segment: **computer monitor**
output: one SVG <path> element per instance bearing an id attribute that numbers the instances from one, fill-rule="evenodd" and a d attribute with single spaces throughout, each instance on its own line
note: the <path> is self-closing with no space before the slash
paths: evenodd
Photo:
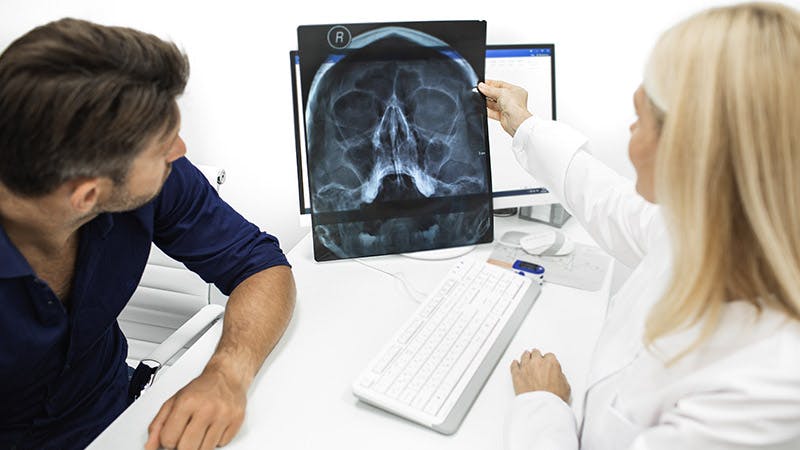
<path id="1" fill-rule="evenodd" d="M 487 45 L 485 73 L 485 79 L 502 80 L 525 88 L 528 92 L 528 109 L 540 118 L 552 120 L 556 120 L 555 74 L 555 50 L 553 44 L 516 44 L 512 45 Z M 512 139 L 495 120 L 489 120 L 489 143 L 492 178 L 493 206 L 497 209 L 548 204 L 558 202 L 533 176 L 520 166 L 511 150 Z"/>
<path id="2" fill-rule="evenodd" d="M 553 44 L 514 44 L 510 45 L 487 45 L 486 55 L 485 78 L 505 81 L 524 87 L 528 92 L 528 108 L 538 116 L 547 119 L 556 120 L 555 71 L 555 50 Z M 556 203 L 556 199 L 533 177 L 518 164 L 511 150 L 511 138 L 496 121 L 489 120 L 489 139 L 493 192 L 493 205 L 495 209 Z M 293 98 L 300 222 L 301 226 L 311 226 L 311 215 L 304 122 L 301 93 L 299 54 L 294 49 L 290 54 L 290 63 Z"/>

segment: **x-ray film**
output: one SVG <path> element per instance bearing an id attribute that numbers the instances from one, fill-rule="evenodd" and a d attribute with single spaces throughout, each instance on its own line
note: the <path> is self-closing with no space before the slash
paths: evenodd
<path id="1" fill-rule="evenodd" d="M 492 241 L 493 232 L 491 186 L 485 101 L 475 88 L 484 75 L 486 23 L 482 21 L 443 21 L 435 22 L 390 23 L 300 26 L 298 32 L 302 95 L 305 115 L 314 256 L 319 261 L 455 247 Z"/>

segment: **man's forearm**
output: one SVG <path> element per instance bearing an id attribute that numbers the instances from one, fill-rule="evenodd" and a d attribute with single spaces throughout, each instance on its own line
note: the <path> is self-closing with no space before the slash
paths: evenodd
<path id="1" fill-rule="evenodd" d="M 295 286 L 291 270 L 285 266 L 276 266 L 257 273 L 246 279 L 235 288 L 228 299 L 223 325 L 223 333 L 218 345 L 205 370 L 219 370 L 247 388 L 267 356 L 277 343 L 284 332 L 292 315 L 295 302 Z"/>
<path id="2" fill-rule="evenodd" d="M 267 269 L 251 276 L 234 289 L 229 298 L 223 325 L 223 333 L 217 348 L 202 374 L 193 380 L 165 402 L 148 428 L 149 435 L 146 448 L 154 449 L 160 446 L 171 448 L 205 448 L 209 445 L 222 446 L 230 442 L 241 427 L 244 419 L 247 392 L 255 375 L 284 332 L 292 314 L 295 300 L 295 287 L 291 271 L 288 267 L 280 266 Z"/>

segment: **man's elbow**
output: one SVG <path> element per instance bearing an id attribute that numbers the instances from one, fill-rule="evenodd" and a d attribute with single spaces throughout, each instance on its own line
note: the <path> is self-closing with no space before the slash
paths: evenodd
<path id="1" fill-rule="evenodd" d="M 296 301 L 296 286 L 292 270 L 289 266 L 280 265 L 282 266 L 274 266 L 264 270 L 257 275 L 264 275 L 267 289 L 273 292 L 273 297 L 279 304 L 282 314 L 288 320 L 293 314 Z"/>
<path id="2" fill-rule="evenodd" d="M 275 269 L 279 272 L 279 275 L 282 279 L 282 284 L 285 288 L 284 303 L 284 308 L 288 318 L 292 317 L 296 301 L 296 285 L 292 270 L 289 266 L 277 266 L 272 268 Z"/>

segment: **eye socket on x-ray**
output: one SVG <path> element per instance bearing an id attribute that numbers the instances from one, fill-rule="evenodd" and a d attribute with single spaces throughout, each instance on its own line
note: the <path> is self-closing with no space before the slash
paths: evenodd
<path id="1" fill-rule="evenodd" d="M 373 129 L 379 120 L 380 106 L 375 97 L 360 91 L 352 91 L 342 96 L 333 103 L 332 114 L 338 118 L 338 126 L 344 134 L 348 136 Z"/>
<path id="2" fill-rule="evenodd" d="M 443 92 L 435 89 L 423 88 L 418 91 L 418 98 L 413 102 L 411 115 L 414 119 L 414 122 L 421 128 L 441 133 L 448 133 L 453 129 L 456 116 L 453 112 L 458 105 L 451 98 Z"/>

